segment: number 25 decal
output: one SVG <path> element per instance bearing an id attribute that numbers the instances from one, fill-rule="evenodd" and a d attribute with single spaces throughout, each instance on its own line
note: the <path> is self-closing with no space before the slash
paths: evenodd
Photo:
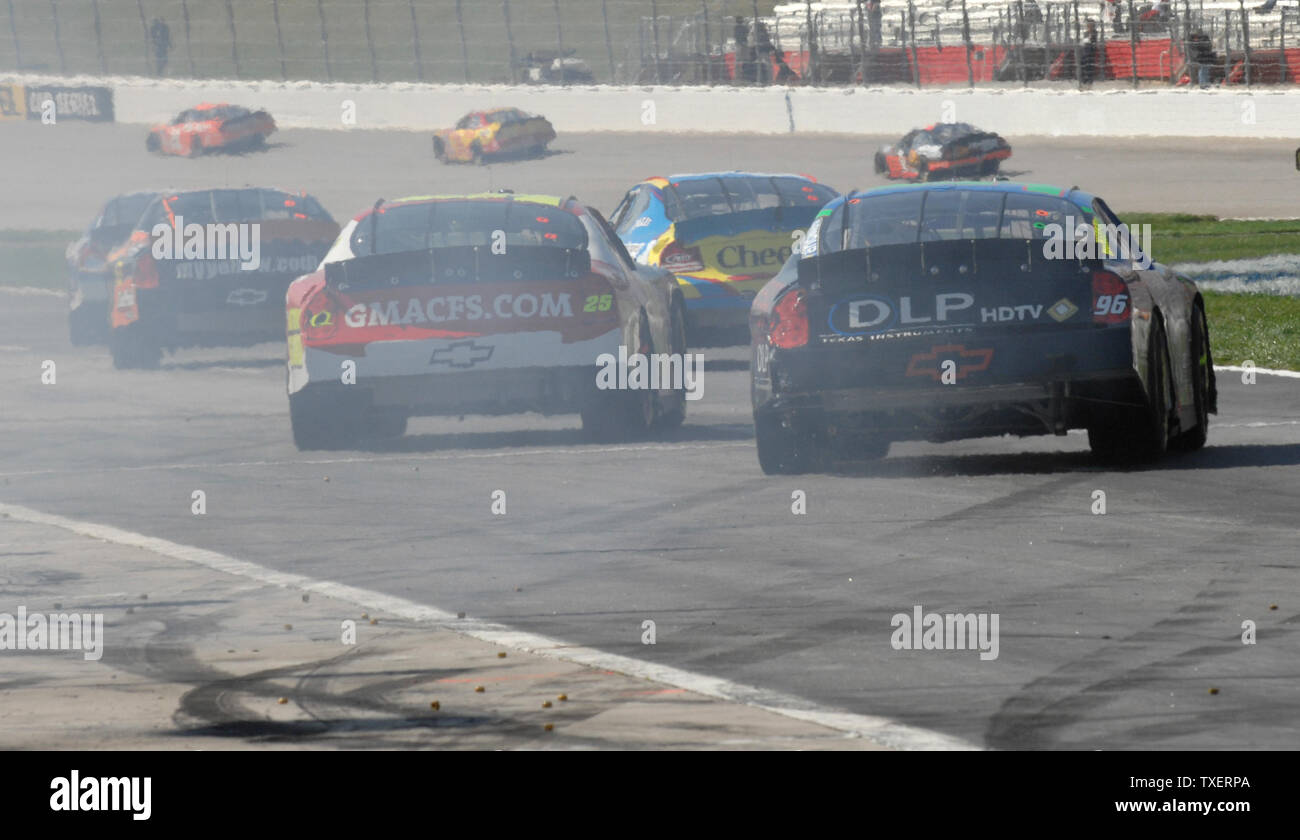
<path id="1" fill-rule="evenodd" d="M 612 295 L 607 294 L 603 295 L 591 295 L 586 298 L 583 311 L 588 313 L 595 312 L 602 312 L 610 310 L 612 303 Z"/>
<path id="2" fill-rule="evenodd" d="M 1098 296 L 1096 303 L 1096 307 L 1093 314 L 1098 316 L 1109 315 L 1121 315 L 1126 311 L 1128 296 L 1127 294 L 1110 295 L 1104 294 Z"/>

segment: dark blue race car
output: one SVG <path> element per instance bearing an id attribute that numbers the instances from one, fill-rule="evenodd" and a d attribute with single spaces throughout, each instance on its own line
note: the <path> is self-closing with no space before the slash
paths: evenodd
<path id="1" fill-rule="evenodd" d="M 883 458 L 894 439 L 945 440 L 1003 434 L 1065 434 L 1069 429 L 1086 428 L 1093 451 L 1106 458 L 1153 459 L 1168 450 L 1201 448 L 1217 398 L 1204 305 L 1195 284 L 1145 256 L 1127 237 L 1130 232 L 1101 199 L 1078 190 L 1016 183 L 960 182 L 886 187 L 839 197 L 822 209 L 803 246 L 754 300 L 751 317 L 753 411 L 760 465 L 766 473 L 817 472 L 839 461 Z"/>

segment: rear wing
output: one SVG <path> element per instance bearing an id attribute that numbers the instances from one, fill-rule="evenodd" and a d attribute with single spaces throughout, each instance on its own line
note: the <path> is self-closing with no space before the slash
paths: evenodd
<path id="1" fill-rule="evenodd" d="M 325 265 L 326 283 L 334 288 L 381 288 L 387 286 L 399 286 L 468 283 L 507 283 L 552 282 L 583 277 L 591 271 L 590 256 L 586 249 L 572 249 L 549 246 L 510 245 L 505 254 L 493 253 L 491 246 L 479 245 L 441 248 L 364 256 Z"/>
<path id="2" fill-rule="evenodd" d="M 788 230 L 805 229 L 810 226 L 823 205 L 809 202 L 809 206 L 782 206 L 724 214 L 703 216 L 674 222 L 675 237 L 679 243 L 687 244 L 713 236 L 735 236 L 750 231 L 767 229 Z"/>
<path id="3" fill-rule="evenodd" d="M 1031 278 L 1047 283 L 1087 275 L 1102 268 L 1102 260 L 1078 259 L 1049 259 L 1044 254 L 1044 240 L 987 238 L 908 243 L 838 251 L 800 259 L 798 265 L 798 284 L 807 289 L 821 288 L 829 291 L 858 289 L 871 284 L 887 284 L 895 287 L 911 283 L 943 283 L 970 286 L 993 283 L 1015 283 Z"/>

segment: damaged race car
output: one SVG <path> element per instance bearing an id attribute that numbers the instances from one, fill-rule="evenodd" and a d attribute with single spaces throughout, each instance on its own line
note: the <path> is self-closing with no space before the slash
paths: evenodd
<path id="1" fill-rule="evenodd" d="M 347 449 L 363 439 L 402 436 L 411 416 L 524 413 L 581 414 L 583 431 L 596 440 L 630 439 L 683 422 L 690 385 L 686 382 L 684 308 L 671 272 L 635 264 L 600 213 L 573 198 L 487 193 L 381 201 L 346 224 L 318 270 L 293 282 L 287 297 L 288 390 L 292 434 L 299 449 Z M 599 376 L 613 362 L 637 355 L 682 360 L 678 370 L 631 387 L 631 376 L 614 383 Z"/>
<path id="2" fill-rule="evenodd" d="M 693 345 L 746 344 L 749 307 L 757 291 L 780 270 L 798 239 L 824 205 L 839 193 L 806 175 L 723 172 L 651 178 L 629 189 L 611 219 L 622 241 L 640 264 L 665 267 L 675 274 L 686 304 L 689 342 Z"/>
<path id="3" fill-rule="evenodd" d="M 158 366 L 164 350 L 196 346 L 245 346 L 279 339 L 284 335 L 282 301 L 291 280 L 316 268 L 340 229 L 337 223 L 313 196 L 265 188 L 189 190 L 158 196 L 150 203 L 123 244 L 107 256 L 113 282 L 109 314 L 109 345 L 116 368 L 150 368 Z"/>
<path id="4" fill-rule="evenodd" d="M 129 237 L 143 212 L 159 194 L 155 192 L 135 192 L 114 197 L 107 202 L 82 236 L 68 246 L 65 252 L 69 285 L 69 334 L 72 344 L 78 346 L 106 343 L 109 335 L 109 302 L 112 285 L 112 276 L 106 256 Z"/>
<path id="5" fill-rule="evenodd" d="M 239 153 L 264 147 L 266 140 L 277 128 L 271 116 L 264 110 L 253 111 L 238 105 L 205 103 L 182 112 L 170 122 L 153 126 L 147 136 L 146 147 L 149 152 L 192 157 L 216 150 Z"/>
<path id="6" fill-rule="evenodd" d="M 1011 145 L 998 134 L 982 131 L 966 123 L 941 123 L 910 131 L 895 145 L 887 146 L 876 152 L 874 162 L 875 172 L 894 180 L 926 181 L 940 179 L 987 177 L 997 175 L 1001 162 L 1011 156 Z"/>
<path id="7" fill-rule="evenodd" d="M 484 111 L 471 112 L 460 119 L 454 128 L 435 131 L 433 138 L 433 152 L 441 162 L 466 162 L 482 166 L 490 159 L 514 157 L 542 156 L 556 134 L 550 122 L 543 117 L 527 113 L 516 108 L 507 107 Z"/>
<path id="8" fill-rule="evenodd" d="M 886 456 L 892 440 L 941 441 L 995 435 L 1064 435 L 1069 429 L 1086 429 L 1091 450 L 1103 460 L 1152 461 L 1170 449 L 1192 451 L 1205 444 L 1209 414 L 1217 412 L 1217 395 L 1204 302 L 1194 283 L 1151 259 L 1103 200 L 1079 190 L 1013 183 L 968 182 L 938 185 L 901 185 L 850 194 L 827 204 L 805 238 L 803 248 L 760 293 L 752 310 L 752 400 L 759 464 L 769 474 L 826 470 L 843 461 L 868 461 Z"/>

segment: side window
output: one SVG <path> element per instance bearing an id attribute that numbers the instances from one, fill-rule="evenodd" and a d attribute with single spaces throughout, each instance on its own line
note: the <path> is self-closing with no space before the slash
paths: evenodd
<path id="1" fill-rule="evenodd" d="M 1113 256 L 1123 259 L 1130 259 L 1140 263 L 1148 264 L 1149 255 L 1144 256 L 1139 238 L 1140 230 L 1130 231 L 1127 225 L 1121 221 L 1101 198 L 1096 198 L 1092 204 L 1097 222 L 1108 227 L 1110 231 L 1094 229 L 1094 234 L 1098 240 L 1098 244 L 1106 247 L 1107 254 L 1113 252 Z"/>
<path id="2" fill-rule="evenodd" d="M 625 204 L 622 215 L 617 216 L 617 231 L 621 234 L 626 234 L 635 229 L 637 221 L 644 215 L 649 206 L 652 195 L 649 187 L 643 186 L 638 188 L 625 199 Z"/>
<path id="3" fill-rule="evenodd" d="M 1008 193 L 1005 201 L 1000 234 L 1001 238 L 1036 240 L 1047 238 L 1047 226 L 1056 225 L 1068 232 L 1073 226 L 1086 221 L 1083 212 L 1069 202 L 1061 199 L 1027 193 Z"/>
<path id="4" fill-rule="evenodd" d="M 610 252 L 625 271 L 635 271 L 635 264 L 622 242 L 608 222 L 594 207 L 585 208 L 587 216 L 591 221 L 588 225 L 591 251 L 594 259 L 611 262 L 606 252 Z"/>

